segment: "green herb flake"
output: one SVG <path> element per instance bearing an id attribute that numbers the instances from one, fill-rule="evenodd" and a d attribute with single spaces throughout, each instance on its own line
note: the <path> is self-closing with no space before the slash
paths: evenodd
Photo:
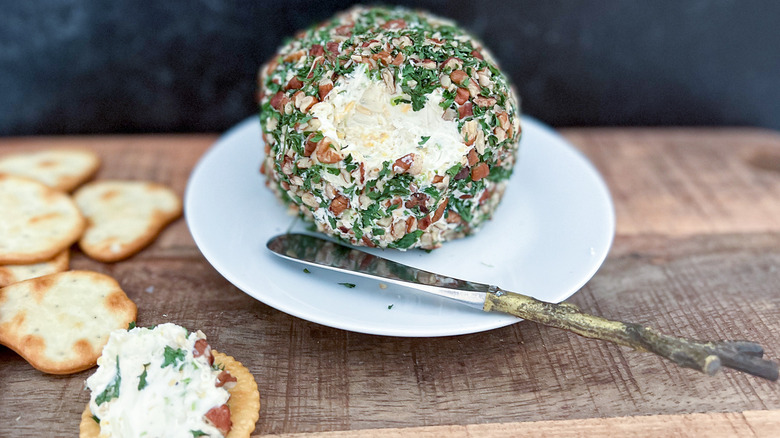
<path id="1" fill-rule="evenodd" d="M 144 365 L 144 369 L 142 373 L 139 377 L 139 381 L 137 389 L 139 390 L 139 391 L 143 389 L 148 385 L 147 378 L 147 368 L 150 364 L 148 363 Z"/>
<path id="2" fill-rule="evenodd" d="M 183 349 L 175 349 L 171 347 L 166 345 L 164 352 L 164 360 L 161 366 L 161 368 L 171 365 L 175 366 L 177 362 L 183 362 L 186 356 L 186 351 Z"/>
<path id="3" fill-rule="evenodd" d="M 417 144 L 421 146 L 425 144 L 430 138 L 430 136 L 422 136 L 421 139 L 421 141 Z"/>
<path id="4" fill-rule="evenodd" d="M 208 434 L 200 430 L 191 430 L 190 432 L 192 433 L 193 437 L 194 438 L 195 438 L 208 435 Z"/>
<path id="5" fill-rule="evenodd" d="M 312 272 L 310 271 L 306 268 L 304 268 L 303 271 L 304 273 L 309 274 Z"/>
<path id="6" fill-rule="evenodd" d="M 356 284 L 351 283 L 347 283 L 345 282 L 343 283 L 337 283 L 339 284 L 346 287 L 351 289 L 356 287 Z"/>
<path id="7" fill-rule="evenodd" d="M 97 416 L 93 415 L 92 416 L 91 418 L 98 424 L 100 424 L 100 420 Z"/>
<path id="8" fill-rule="evenodd" d="M 128 325 L 128 329 L 126 330 L 131 330 L 135 328 L 136 328 L 136 323 L 135 321 L 131 321 Z"/>
<path id="9" fill-rule="evenodd" d="M 111 400 L 119 396 L 119 392 L 121 381 L 121 377 L 119 365 L 119 358 L 117 355 L 116 362 L 116 374 L 114 378 L 107 386 L 103 392 L 96 397 L 95 401 L 97 405 L 101 405 L 103 403 Z"/>
<path id="10" fill-rule="evenodd" d="M 391 304 L 387 306 L 388 310 L 391 310 L 394 306 L 394 304 Z"/>

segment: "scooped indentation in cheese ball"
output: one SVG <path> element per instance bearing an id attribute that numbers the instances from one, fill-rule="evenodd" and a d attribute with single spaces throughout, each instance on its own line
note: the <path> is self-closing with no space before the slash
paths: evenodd
<path id="1" fill-rule="evenodd" d="M 368 77 L 366 65 L 360 65 L 355 71 L 338 82 L 325 100 L 314 105 L 309 112 L 320 121 L 320 129 L 325 136 L 335 139 L 344 153 L 351 155 L 353 161 L 364 163 L 367 171 L 379 173 L 386 161 L 393 161 L 412 153 L 420 157 L 415 161 L 422 179 L 428 182 L 432 180 L 437 169 L 448 169 L 460 161 L 469 148 L 463 143 L 456 120 L 443 120 L 444 109 L 440 106 L 444 89 L 438 88 L 428 95 L 425 105 L 418 111 L 413 111 L 411 103 L 405 98 L 398 82 L 391 88 L 386 81 L 373 81 Z"/>

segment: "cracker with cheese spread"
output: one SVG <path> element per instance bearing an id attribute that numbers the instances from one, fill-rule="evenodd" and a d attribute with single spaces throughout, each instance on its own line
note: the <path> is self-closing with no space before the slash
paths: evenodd
<path id="1" fill-rule="evenodd" d="M 91 393 L 90 400 L 82 416 L 80 427 L 80 438 L 156 436 L 191 438 L 203 436 L 232 438 L 249 437 L 259 417 L 259 393 L 253 376 L 242 364 L 233 358 L 211 350 L 202 331 L 191 332 L 175 324 L 167 323 L 151 328 L 135 328 L 113 332 L 98 361 L 99 369 L 86 380 Z"/>

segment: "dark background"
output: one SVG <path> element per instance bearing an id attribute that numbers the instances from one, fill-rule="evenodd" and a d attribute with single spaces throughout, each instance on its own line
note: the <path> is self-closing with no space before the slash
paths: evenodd
<path id="1" fill-rule="evenodd" d="M 351 2 L 330 1 L 240 1 L 194 0 L 186 1 L 0 0 L 0 135 L 80 133 L 222 131 L 255 112 L 254 96 L 256 71 L 288 35 L 347 7 Z M 780 129 L 780 1 L 679 0 L 637 1 L 461 1 L 429 0 L 397 3 L 421 7 L 456 20 L 483 40 L 513 80 L 521 96 L 523 111 L 555 126 L 618 125 L 750 125 Z"/>

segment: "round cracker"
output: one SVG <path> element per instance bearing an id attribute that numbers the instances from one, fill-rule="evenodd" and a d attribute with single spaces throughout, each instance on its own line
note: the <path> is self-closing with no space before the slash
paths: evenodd
<path id="1" fill-rule="evenodd" d="M 254 430 L 256 424 L 259 419 L 260 399 L 259 391 L 254 377 L 249 370 L 231 356 L 211 350 L 217 364 L 224 365 L 224 369 L 237 379 L 236 385 L 228 391 L 231 395 L 227 403 L 230 409 L 232 426 L 230 431 L 225 438 L 248 438 Z M 79 431 L 79 438 L 98 438 L 100 434 L 100 426 L 94 419 L 88 403 L 82 414 Z"/>
<path id="2" fill-rule="evenodd" d="M 136 317 L 138 309 L 112 277 L 92 271 L 68 271 L 48 275 L 15 283 L 0 289 L 0 343 L 15 351 L 37 369 L 50 374 L 71 374 L 94 366 L 108 340 L 111 331 L 127 327 Z"/>
<path id="3" fill-rule="evenodd" d="M 88 221 L 88 227 L 79 241 L 80 248 L 90 257 L 102 262 L 115 262 L 129 257 L 153 242 L 162 229 L 182 214 L 182 202 L 178 195 L 169 188 L 157 183 L 141 181 L 100 180 L 85 185 L 74 193 L 74 200 Z"/>
<path id="4" fill-rule="evenodd" d="M 0 175 L 0 264 L 28 264 L 48 261 L 77 241 L 86 227 L 86 222 L 75 203 L 67 194 L 53 189 L 39 182 L 25 178 L 7 175 Z"/>
<path id="5" fill-rule="evenodd" d="M 65 250 L 50 260 L 43 262 L 33 264 L 13 265 L 4 265 L 0 266 L 0 288 L 21 281 L 67 270 L 69 266 L 70 254 L 70 250 Z"/>
<path id="6" fill-rule="evenodd" d="M 0 157 L 0 173 L 25 177 L 39 181 L 52 188 L 63 191 L 69 192 L 89 179 L 95 174 L 100 165 L 100 158 L 96 153 L 88 149 L 74 148 L 56 148 L 7 155 Z"/>

